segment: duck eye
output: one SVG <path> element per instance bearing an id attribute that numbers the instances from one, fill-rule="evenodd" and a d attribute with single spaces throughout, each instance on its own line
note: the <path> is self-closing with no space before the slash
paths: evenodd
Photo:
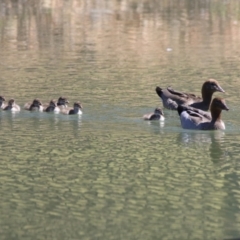
<path id="1" fill-rule="evenodd" d="M 216 88 L 216 84 L 215 83 L 211 83 L 211 85 L 210 85 L 212 89 L 215 89 Z"/>

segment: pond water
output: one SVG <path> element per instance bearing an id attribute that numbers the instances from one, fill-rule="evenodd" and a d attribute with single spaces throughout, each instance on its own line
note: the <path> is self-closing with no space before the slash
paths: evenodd
<path id="1" fill-rule="evenodd" d="M 0 197 L 0 231 L 1 239 L 196 239 L 227 239 L 240 237 L 240 124 L 239 120 L 240 56 L 240 2 L 236 0 L 229 1 L 207 0 L 158 1 L 150 0 L 96 0 L 80 1 L 74 0 L 10 1 L 0 2 L 0 70 L 1 94 L 7 99 L 14 97 L 17 103 L 22 106 L 37 97 L 44 102 L 66 95 L 72 105 L 74 101 L 81 101 L 83 108 L 83 116 L 70 116 L 22 111 L 15 114 L 0 112 L 0 157 Z M 144 122 L 141 116 L 163 105 L 155 92 L 155 86 L 165 87 L 171 85 L 176 89 L 194 93 L 199 95 L 202 83 L 209 78 L 216 78 L 227 93 L 214 95 L 225 98 L 230 111 L 222 113 L 226 126 L 226 131 L 207 132 L 183 130 L 176 112 L 164 109 L 166 122 Z"/>

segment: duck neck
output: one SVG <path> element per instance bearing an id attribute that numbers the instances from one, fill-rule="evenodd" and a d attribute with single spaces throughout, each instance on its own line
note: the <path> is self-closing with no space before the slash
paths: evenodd
<path id="1" fill-rule="evenodd" d="M 217 108 L 211 108 L 212 121 L 214 122 L 218 120 L 221 120 L 221 114 L 222 110 Z"/>
<path id="2" fill-rule="evenodd" d="M 205 104 L 210 105 L 212 98 L 213 92 L 207 91 L 204 89 L 202 89 L 202 97 L 203 101 Z"/>
<path id="3" fill-rule="evenodd" d="M 65 108 L 67 108 L 67 104 L 65 104 L 57 103 L 57 106 Z"/>

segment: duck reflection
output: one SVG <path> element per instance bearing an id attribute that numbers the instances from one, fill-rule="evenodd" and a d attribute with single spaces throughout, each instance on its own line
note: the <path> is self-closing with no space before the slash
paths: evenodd
<path id="1" fill-rule="evenodd" d="M 72 122 L 73 134 L 75 137 L 79 137 L 77 136 L 79 135 L 82 123 L 82 119 L 81 115 L 77 115 L 77 117 L 73 120 L 76 120 Z"/>
<path id="2" fill-rule="evenodd" d="M 19 113 L 19 112 L 3 111 L 2 110 L 0 117 L 0 129 L 2 128 L 4 128 L 2 129 L 7 128 L 12 130 L 14 127 L 14 120 Z"/>
<path id="3" fill-rule="evenodd" d="M 146 121 L 146 124 L 154 126 L 158 126 L 159 128 L 159 125 L 161 129 L 162 128 L 164 127 L 164 121 Z M 157 130 L 155 131 L 157 135 L 159 133 L 159 129 L 158 128 L 154 130 Z"/>
<path id="4" fill-rule="evenodd" d="M 213 162 L 217 162 L 222 159 L 226 157 L 226 152 L 224 149 L 224 140 L 225 132 L 221 131 L 198 132 L 197 132 L 187 131 L 179 133 L 178 141 L 179 141 L 188 147 L 190 144 L 194 144 L 209 150 L 210 152 L 210 156 Z"/>
<path id="5" fill-rule="evenodd" d="M 66 131 L 66 133 L 72 132 L 75 137 L 77 137 L 80 131 L 82 124 L 82 115 L 77 115 L 79 114 L 73 115 L 55 114 L 51 114 L 51 118 L 49 118 L 49 120 L 51 123 L 51 128 L 54 129 L 64 131 Z"/>

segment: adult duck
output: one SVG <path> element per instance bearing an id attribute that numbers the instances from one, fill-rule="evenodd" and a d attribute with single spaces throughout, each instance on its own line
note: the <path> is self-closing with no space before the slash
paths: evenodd
<path id="1" fill-rule="evenodd" d="M 176 110 L 177 110 L 178 105 L 185 105 L 200 109 L 206 111 L 208 110 L 211 102 L 213 93 L 218 91 L 219 92 L 225 92 L 218 82 L 214 79 L 209 79 L 203 83 L 201 93 L 202 93 L 202 97 L 197 97 L 196 95 L 189 93 L 179 92 L 169 87 L 165 89 L 161 89 L 160 87 L 156 87 L 156 92 L 158 95 L 162 100 L 164 107 L 169 109 Z"/>
<path id="2" fill-rule="evenodd" d="M 225 129 L 225 125 L 221 118 L 221 114 L 222 110 L 224 110 L 228 111 L 229 109 L 224 99 L 220 98 L 214 98 L 211 104 L 210 109 L 210 113 L 191 107 L 187 106 L 179 105 L 177 109 L 180 117 L 181 123 L 182 128 L 186 129 L 205 130 L 223 130 Z"/>
<path id="3" fill-rule="evenodd" d="M 69 106 L 67 105 L 69 102 L 66 97 L 59 97 L 58 101 L 57 102 L 57 106 L 61 108 L 66 108 Z"/>
<path id="4" fill-rule="evenodd" d="M 30 104 L 31 103 L 27 103 L 24 105 L 24 109 L 30 111 L 38 111 L 42 112 L 43 110 L 43 106 L 40 100 L 38 99 L 34 99 L 32 103 Z"/>
<path id="5" fill-rule="evenodd" d="M 150 120 L 148 121 L 155 120 L 159 120 L 163 121 L 164 119 L 164 115 L 162 109 L 158 108 L 156 108 L 153 113 L 145 114 L 143 117 L 144 120 Z"/>
<path id="6" fill-rule="evenodd" d="M 14 99 L 11 99 L 8 101 L 8 105 L 2 109 L 8 111 L 17 112 L 21 110 L 20 106 L 16 104 Z"/>

